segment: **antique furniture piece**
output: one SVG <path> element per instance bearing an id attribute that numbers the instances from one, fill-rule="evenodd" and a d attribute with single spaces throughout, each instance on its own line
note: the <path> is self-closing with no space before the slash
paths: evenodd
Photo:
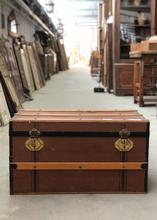
<path id="1" fill-rule="evenodd" d="M 96 51 L 92 51 L 90 59 L 91 72 L 91 76 L 95 77 L 93 76 L 99 76 L 100 70 L 100 66 L 101 58 L 100 54 L 98 50 L 94 50 Z"/>
<path id="2" fill-rule="evenodd" d="M 157 90 L 156 86 L 157 84 L 157 50 L 146 50 L 141 52 L 140 51 L 130 52 L 130 56 L 135 59 L 134 62 L 134 80 L 133 85 L 134 99 L 134 103 L 139 103 L 140 108 L 141 107 L 145 105 L 147 101 L 147 104 L 153 104 L 153 102 L 156 106 L 157 100 L 156 96 Z M 141 50 L 144 50 L 145 46 L 141 45 Z M 149 44 L 146 44 L 147 49 L 149 49 Z M 153 45 L 155 46 L 156 45 L 157 47 L 157 43 Z M 144 97 L 145 95 L 145 99 Z"/>
<path id="3" fill-rule="evenodd" d="M 149 133 L 149 121 L 136 111 L 109 111 L 98 110 L 90 111 L 86 110 L 82 111 L 76 110 L 21 110 L 10 120 L 10 194 L 28 194 L 51 193 L 109 193 L 113 192 L 118 193 L 142 193 L 147 192 L 148 153 Z"/>
<path id="4" fill-rule="evenodd" d="M 129 54 L 130 50 L 130 44 L 133 43 L 140 42 L 150 36 L 155 34 L 155 26 L 156 28 L 155 22 L 156 0 L 150 0 L 138 1 L 113 0 L 113 50 L 114 54 L 113 61 L 114 65 L 113 69 L 114 77 L 114 91 L 115 95 L 133 95 L 133 60 L 130 60 Z"/>

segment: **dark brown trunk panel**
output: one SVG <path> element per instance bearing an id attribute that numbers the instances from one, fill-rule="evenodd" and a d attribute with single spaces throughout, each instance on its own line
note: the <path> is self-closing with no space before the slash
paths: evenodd
<path id="1" fill-rule="evenodd" d="M 126 189 L 124 189 L 128 192 L 146 192 L 147 190 L 147 185 L 146 187 L 147 181 L 147 175 L 146 171 L 128 171 L 126 177 L 127 175 L 126 179 L 127 183 L 126 181 Z"/>
<path id="2" fill-rule="evenodd" d="M 33 179 L 33 172 L 35 171 L 23 171 L 15 170 L 17 171 L 12 171 L 12 181 L 11 179 L 12 183 L 11 182 L 12 186 L 11 189 L 12 187 L 11 193 L 14 194 L 25 193 L 23 194 L 32 193 L 34 192 Z"/>
<path id="3" fill-rule="evenodd" d="M 146 188 L 146 176 L 145 171 L 124 171 L 124 179 L 125 180 L 121 181 L 121 175 L 122 175 L 120 171 L 79 171 L 81 170 L 73 171 L 62 171 L 61 170 L 57 171 L 13 171 L 13 193 L 16 194 L 25 193 L 23 194 L 32 193 L 88 193 L 117 192 L 140 193 L 145 192 Z M 124 186 L 122 185 L 124 181 Z"/>
<path id="4" fill-rule="evenodd" d="M 50 171 L 42 172 L 44 171 L 39 171 L 37 175 L 37 182 L 40 184 L 37 184 L 37 191 L 40 192 L 104 192 L 102 191 L 107 192 L 119 191 L 119 172 L 117 171 L 67 171 Z"/>
<path id="5" fill-rule="evenodd" d="M 42 162 L 58 162 L 56 161 L 63 162 L 79 162 L 83 161 L 83 162 L 87 161 L 91 162 L 98 161 L 100 162 L 121 161 L 120 153 L 115 147 L 115 143 L 118 138 L 72 138 L 74 137 L 68 138 L 62 138 L 64 137 L 59 138 L 41 137 L 44 142 L 44 148 L 40 152 L 36 152 L 36 157 L 37 161 Z M 14 137 L 13 140 L 13 150 L 14 154 L 13 161 L 18 162 L 29 162 L 33 161 L 33 153 L 31 152 L 25 147 L 25 143 L 28 138 L 24 137 Z M 134 147 L 127 155 L 127 162 L 133 162 L 137 161 L 139 162 L 143 162 L 147 160 L 147 148 L 145 138 L 134 138 L 130 139 L 134 142 Z"/>

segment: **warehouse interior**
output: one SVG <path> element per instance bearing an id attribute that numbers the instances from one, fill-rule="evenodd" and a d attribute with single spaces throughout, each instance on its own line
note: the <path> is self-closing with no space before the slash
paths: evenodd
<path id="1" fill-rule="evenodd" d="M 101 219 L 110 220 L 114 219 L 129 220 L 156 219 L 157 189 L 156 133 L 157 127 L 157 27 L 157 5 L 155 0 L 34 0 L 0 0 L 0 131 L 0 220 L 11 219 L 15 220 L 22 219 L 30 220 L 34 219 L 59 220 Z M 149 150 L 147 154 L 149 163 L 148 170 L 148 192 L 124 192 L 114 192 L 80 192 L 34 193 L 11 193 L 10 168 L 9 164 L 12 160 L 10 153 L 11 137 L 9 121 L 19 116 L 20 111 L 34 111 L 34 109 L 45 111 L 53 110 L 58 111 L 114 111 L 138 111 L 140 115 L 135 117 L 137 122 L 144 116 L 150 123 Z M 140 155 L 145 147 L 138 142 L 140 146 L 140 151 L 136 157 Z M 132 178 L 136 181 L 137 175 L 133 174 Z M 112 121 L 111 117 L 103 120 Z M 124 171 L 120 171 L 120 175 L 124 175 Z M 85 182 L 86 188 L 91 187 Z M 91 183 L 95 182 L 92 176 Z M 124 117 L 122 112 L 119 117 Z M 22 143 L 18 147 L 23 148 Z M 95 146 L 97 150 L 100 146 Z M 24 174 L 21 178 L 25 178 Z"/>

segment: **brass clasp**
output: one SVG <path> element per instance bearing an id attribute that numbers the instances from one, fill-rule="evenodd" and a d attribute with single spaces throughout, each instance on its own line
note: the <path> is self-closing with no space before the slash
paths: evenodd
<path id="1" fill-rule="evenodd" d="M 30 151 L 39 151 L 44 147 L 44 143 L 42 139 L 40 137 L 39 139 L 40 133 L 40 131 L 35 128 L 34 128 L 30 130 L 29 133 L 30 137 L 28 139 L 25 143 L 26 148 Z"/>
<path id="2" fill-rule="evenodd" d="M 115 143 L 115 148 L 119 151 L 123 152 L 127 152 L 131 150 L 132 149 L 134 145 L 133 141 L 129 139 L 131 132 L 126 129 L 122 129 L 119 133 L 120 137 Z"/>

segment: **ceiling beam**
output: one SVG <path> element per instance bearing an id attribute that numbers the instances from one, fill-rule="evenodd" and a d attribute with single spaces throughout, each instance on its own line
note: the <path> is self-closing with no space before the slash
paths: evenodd
<path id="1" fill-rule="evenodd" d="M 94 8 L 90 7 L 92 8 L 77 8 L 74 10 L 79 11 L 88 11 L 86 12 L 91 11 L 98 11 L 97 8 L 93 7 Z"/>
<path id="2" fill-rule="evenodd" d="M 74 22 L 76 23 L 79 24 L 77 23 L 82 24 L 87 24 L 85 23 L 89 24 L 87 23 L 97 24 L 97 21 L 93 21 L 95 20 L 91 21 L 87 21 L 87 22 L 82 21 L 78 21 Z"/>
<path id="3" fill-rule="evenodd" d="M 87 14 L 85 15 L 77 15 L 77 14 L 73 17 L 83 17 L 81 18 L 88 17 L 86 18 L 90 17 L 88 18 L 94 18 L 98 16 L 96 15 Z"/>
<path id="4" fill-rule="evenodd" d="M 101 0 L 67 0 L 70 2 L 83 2 L 81 1 L 88 2 L 93 2 L 98 3 L 103 1 Z"/>
<path id="5" fill-rule="evenodd" d="M 76 23 L 76 26 L 81 27 L 87 27 L 92 26 L 93 27 L 97 27 L 97 23 L 92 22 L 90 23 L 78 23 L 80 22 Z"/>
<path id="6" fill-rule="evenodd" d="M 86 19 L 79 19 L 74 21 L 77 23 L 94 23 L 92 22 L 97 23 L 97 19 L 90 19 L 84 18 Z"/>
<path id="7" fill-rule="evenodd" d="M 54 37 L 55 36 L 53 32 L 52 34 L 52 32 L 37 15 L 34 14 L 34 12 L 32 12 L 28 6 L 22 1 L 24 0 L 15 0 L 16 3 L 21 7 L 22 7 L 22 9 L 26 11 L 29 16 L 33 19 L 46 31 L 52 36 Z"/>

